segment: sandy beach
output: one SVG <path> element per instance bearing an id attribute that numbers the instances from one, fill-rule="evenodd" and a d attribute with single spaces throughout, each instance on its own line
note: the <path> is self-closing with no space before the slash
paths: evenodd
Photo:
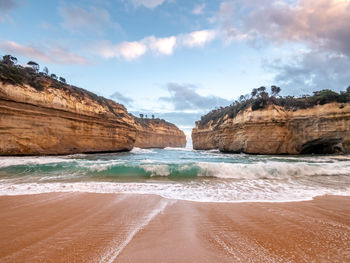
<path id="1" fill-rule="evenodd" d="M 171 200 L 151 195 L 130 195 L 75 193 L 52 193 L 47 194 L 12 196 L 0 196 L 0 262 L 314 262 L 350 262 L 350 198 L 333 196 L 320 197 L 312 201 L 283 203 L 206 203 Z"/>

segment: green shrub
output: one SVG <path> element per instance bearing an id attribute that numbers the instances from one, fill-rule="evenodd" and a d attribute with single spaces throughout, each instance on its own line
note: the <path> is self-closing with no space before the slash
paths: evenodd
<path id="1" fill-rule="evenodd" d="M 344 103 L 350 103 L 350 87 L 348 87 L 346 92 L 342 92 L 338 93 L 328 89 L 315 92 L 312 96 L 306 95 L 299 97 L 288 96 L 282 97 L 269 96 L 265 87 L 261 87 L 258 89 L 254 89 L 251 94 L 251 99 L 242 99 L 240 101 L 236 101 L 227 107 L 222 107 L 211 111 L 202 117 L 199 123 L 199 127 L 201 128 L 208 124 L 211 120 L 214 127 L 220 125 L 224 120 L 226 115 L 232 119 L 240 112 L 250 107 L 251 107 L 253 111 L 262 109 L 269 105 L 278 105 L 284 107 L 289 110 L 305 109 L 313 107 L 316 105 L 322 105 L 333 102 Z M 280 91 L 280 87 L 272 86 L 273 87 L 272 95 L 276 95 Z"/>
<path id="2" fill-rule="evenodd" d="M 265 108 L 267 104 L 267 101 L 262 98 L 259 98 L 255 100 L 252 103 L 252 110 L 254 111 L 256 110 Z"/>

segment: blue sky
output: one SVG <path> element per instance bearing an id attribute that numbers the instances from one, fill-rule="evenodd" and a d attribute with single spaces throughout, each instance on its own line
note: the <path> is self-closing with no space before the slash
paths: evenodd
<path id="1" fill-rule="evenodd" d="M 343 90 L 350 85 L 350 18 L 350 2 L 346 0 L 225 0 L 221 1 L 187 0 L 88 0 L 73 1 L 53 0 L 0 0 L 0 55 L 9 54 L 16 56 L 21 64 L 33 60 L 49 68 L 50 72 L 66 78 L 68 83 L 84 88 L 122 103 L 134 114 L 142 112 L 166 118 L 189 131 L 199 117 L 215 107 L 226 106 L 243 94 L 248 94 L 254 87 L 277 85 L 282 87 L 282 94 L 300 95 L 324 88 Z"/>

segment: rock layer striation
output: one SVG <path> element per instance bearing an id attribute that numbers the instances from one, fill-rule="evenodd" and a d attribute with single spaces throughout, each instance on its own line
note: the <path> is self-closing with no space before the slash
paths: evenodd
<path id="1" fill-rule="evenodd" d="M 141 119 L 137 118 L 135 122 L 136 124 L 135 126 L 137 131 L 136 134 L 136 138 L 135 147 L 144 148 L 154 148 L 177 147 L 186 147 L 186 137 L 183 131 L 182 131 L 177 127 L 173 124 L 170 123 L 163 120 L 155 119 Z"/>
<path id="2" fill-rule="evenodd" d="M 186 142 L 185 135 L 174 125 L 160 120 L 156 122 L 152 120 L 145 121 L 141 124 L 135 121 L 135 117 L 128 113 L 124 106 L 113 101 L 96 95 L 88 91 L 47 79 L 42 78 L 40 90 L 28 84 L 14 85 L 0 81 L 0 155 L 50 155 L 84 153 L 111 152 L 131 150 L 135 145 L 146 148 L 175 146 L 184 147 Z"/>
<path id="3" fill-rule="evenodd" d="M 230 119 L 227 115 L 214 125 L 212 120 L 201 128 L 199 120 L 192 132 L 193 148 L 199 150 L 218 149 L 223 152 L 227 152 L 257 154 L 304 154 L 317 153 L 321 154 L 326 153 L 350 153 L 350 104 L 330 103 L 323 105 L 318 105 L 308 109 L 290 110 L 280 106 L 270 105 L 264 109 L 253 111 L 249 108 L 239 113 L 234 118 Z"/>
<path id="4" fill-rule="evenodd" d="M 132 149 L 136 136 L 133 117 L 128 114 L 124 106 L 84 90 L 66 85 L 52 86 L 53 82 L 47 81 L 42 90 L 38 90 L 28 85 L 11 85 L 0 82 L 0 155 L 45 155 L 120 151 Z"/>

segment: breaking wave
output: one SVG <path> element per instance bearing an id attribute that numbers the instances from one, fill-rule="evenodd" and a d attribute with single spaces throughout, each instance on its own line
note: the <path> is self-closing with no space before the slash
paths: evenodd
<path id="1" fill-rule="evenodd" d="M 65 172 L 81 173 L 85 175 L 89 175 L 96 176 L 100 175 L 121 176 L 162 177 L 180 177 L 184 178 L 189 177 L 210 177 L 230 179 L 278 179 L 299 178 L 317 176 L 333 176 L 346 175 L 350 176 L 350 162 L 324 163 L 309 163 L 305 162 L 289 163 L 273 161 L 267 162 L 245 163 L 219 163 L 209 162 L 187 163 L 172 163 L 158 162 L 153 160 L 147 159 L 140 160 L 139 163 L 132 163 L 121 160 L 83 160 L 56 158 L 29 158 L 22 160 L 12 160 L 0 163 L 0 172 L 7 172 L 11 174 L 36 173 Z"/>
<path id="2" fill-rule="evenodd" d="M 292 201 L 309 200 L 316 196 L 328 194 L 350 195 L 350 156 L 254 156 L 242 154 L 234 155 L 223 154 L 217 151 L 206 152 L 171 148 L 163 150 L 155 149 L 142 149 L 136 148 L 132 152 L 126 153 L 83 155 L 75 155 L 55 157 L 0 157 L 0 195 L 7 195 L 70 191 L 105 193 L 155 194 L 168 198 L 194 201 L 213 202 Z"/>

